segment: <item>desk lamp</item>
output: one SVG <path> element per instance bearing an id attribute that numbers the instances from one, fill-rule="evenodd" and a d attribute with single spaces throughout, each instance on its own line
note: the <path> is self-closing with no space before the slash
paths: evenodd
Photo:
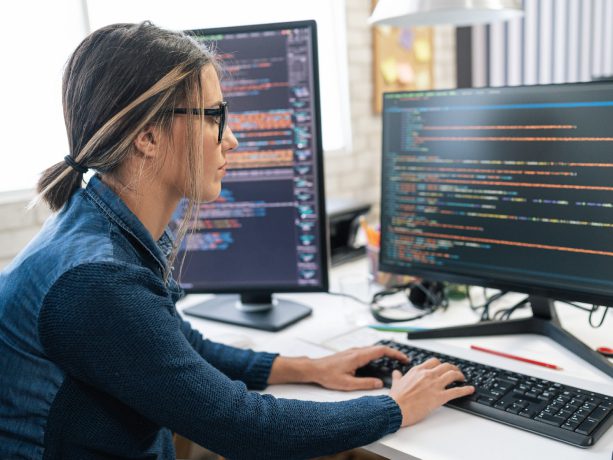
<path id="1" fill-rule="evenodd" d="M 379 0 L 368 22 L 372 25 L 410 26 L 445 24 L 463 26 L 509 20 L 523 15 L 522 2 L 517 0 Z"/>

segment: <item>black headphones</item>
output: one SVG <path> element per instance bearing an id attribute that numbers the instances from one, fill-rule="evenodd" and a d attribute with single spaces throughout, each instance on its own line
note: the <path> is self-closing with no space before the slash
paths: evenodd
<path id="1" fill-rule="evenodd" d="M 425 310 L 435 308 L 442 305 L 445 300 L 445 287 L 442 282 L 430 281 L 425 280 L 420 283 L 416 283 L 411 287 L 407 296 L 410 302 L 417 308 Z"/>
<path id="2" fill-rule="evenodd" d="M 393 286 L 390 288 L 379 292 L 374 295 L 370 307 L 371 313 L 376 320 L 383 323 L 400 322 L 416 320 L 428 315 L 434 312 L 440 308 L 446 309 L 448 305 L 448 301 L 444 283 L 440 282 L 423 280 L 418 282 L 413 282 L 405 285 Z M 395 294 L 404 291 L 408 299 L 413 306 L 425 312 L 410 317 L 398 318 L 392 318 L 381 314 L 388 309 L 396 309 L 400 306 L 384 307 L 378 304 L 379 300 L 387 296 Z"/>

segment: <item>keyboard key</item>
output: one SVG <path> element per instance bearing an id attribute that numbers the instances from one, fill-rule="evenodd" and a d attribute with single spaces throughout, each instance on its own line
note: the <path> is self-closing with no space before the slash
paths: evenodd
<path id="1" fill-rule="evenodd" d="M 561 425 L 561 428 L 571 431 L 574 431 L 577 427 L 579 424 L 578 422 L 574 422 L 568 421 Z"/>
<path id="2" fill-rule="evenodd" d="M 580 418 L 584 418 L 588 416 L 591 411 L 584 409 L 579 408 L 581 409 L 578 410 L 573 414 Z"/>
<path id="3" fill-rule="evenodd" d="M 477 399 L 477 401 L 478 403 L 483 404 L 488 406 L 492 406 L 496 401 L 496 399 L 491 397 L 482 396 Z"/>
<path id="4" fill-rule="evenodd" d="M 598 407 L 593 411 L 592 412 L 589 417 L 593 419 L 595 419 L 599 421 L 603 420 L 611 410 L 612 409 L 604 407 L 600 406 L 602 407 Z"/>
<path id="5" fill-rule="evenodd" d="M 511 388 L 515 385 L 514 382 L 507 380 L 499 378 L 496 378 L 493 384 L 494 387 L 497 387 L 504 391 L 505 391 Z"/>
<path id="6" fill-rule="evenodd" d="M 506 409 L 506 411 L 510 413 L 517 414 L 524 409 L 523 408 L 521 405 L 516 404 L 512 404 L 511 406 Z"/>
<path id="7" fill-rule="evenodd" d="M 592 403 L 586 402 L 580 407 L 590 412 L 594 410 L 595 409 L 597 405 Z"/>
<path id="8" fill-rule="evenodd" d="M 559 395 L 556 399 L 556 401 L 559 401 L 564 403 L 565 404 L 569 403 L 569 402 L 571 398 L 565 396 Z"/>
<path id="9" fill-rule="evenodd" d="M 564 407 L 565 410 L 568 410 L 574 412 L 579 409 L 579 406 L 570 404 L 566 404 Z"/>
<path id="10" fill-rule="evenodd" d="M 534 419 L 555 426 L 559 426 L 566 421 L 563 417 L 561 417 L 547 414 L 543 412 L 542 412 Z"/>
<path id="11" fill-rule="evenodd" d="M 504 397 L 497 402 L 494 407 L 499 409 L 504 410 L 512 404 L 514 403 L 514 398 L 507 396 L 508 397 Z"/>
<path id="12" fill-rule="evenodd" d="M 583 421 L 575 431 L 581 434 L 588 435 L 595 429 L 599 422 L 598 420 L 589 417 Z"/>

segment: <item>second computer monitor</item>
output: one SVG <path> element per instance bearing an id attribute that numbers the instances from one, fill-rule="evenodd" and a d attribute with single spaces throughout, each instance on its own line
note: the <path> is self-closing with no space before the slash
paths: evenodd
<path id="1" fill-rule="evenodd" d="M 216 51 L 222 66 L 222 91 L 229 108 L 229 124 L 239 143 L 238 149 L 227 152 L 228 172 L 222 183 L 222 193 L 217 201 L 199 206 L 196 233 L 186 235 L 179 258 L 184 260 L 179 283 L 189 292 L 224 293 L 240 294 L 241 298 L 222 296 L 187 312 L 196 315 L 242 325 L 277 330 L 308 314 L 311 310 L 288 303 L 273 308 L 272 292 L 295 292 L 324 291 L 328 289 L 326 224 L 323 182 L 322 143 L 320 121 L 316 26 L 313 21 L 189 31 L 196 40 Z M 181 205 L 175 216 L 177 221 L 183 216 Z"/>
<path id="2" fill-rule="evenodd" d="M 387 270 L 498 287 L 541 295 L 605 304 L 613 304 L 613 123 L 613 83 L 596 83 L 385 94 L 384 119 L 382 201 L 382 267 Z"/>

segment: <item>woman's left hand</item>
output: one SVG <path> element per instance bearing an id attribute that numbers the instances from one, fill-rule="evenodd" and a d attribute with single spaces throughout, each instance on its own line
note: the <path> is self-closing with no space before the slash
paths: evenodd
<path id="1" fill-rule="evenodd" d="M 348 391 L 361 390 L 369 390 L 383 387 L 383 383 L 379 378 L 365 377 L 356 377 L 355 374 L 357 369 L 365 365 L 371 361 L 385 356 L 394 359 L 401 361 L 403 363 L 408 363 L 409 359 L 406 355 L 399 351 L 392 348 L 380 345 L 361 348 L 354 348 L 339 352 L 329 356 L 312 360 L 314 376 L 313 381 L 318 384 L 328 389 Z"/>

